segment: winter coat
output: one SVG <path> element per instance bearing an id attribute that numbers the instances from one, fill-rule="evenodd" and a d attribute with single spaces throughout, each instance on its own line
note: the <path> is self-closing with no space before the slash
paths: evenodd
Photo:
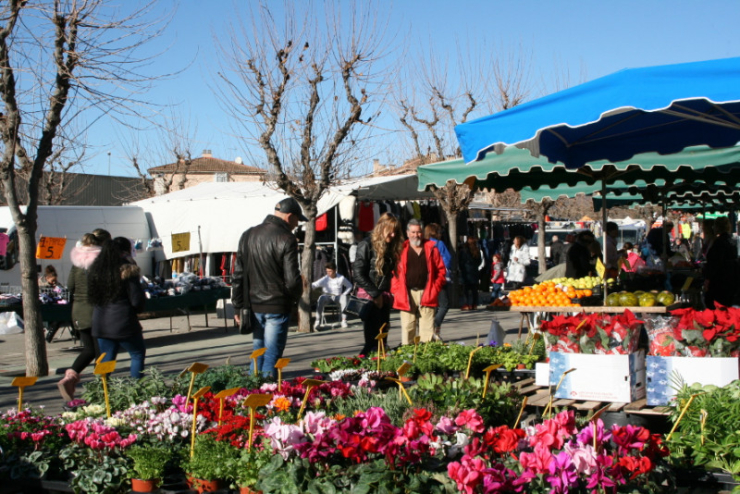
<path id="1" fill-rule="evenodd" d="M 479 281 L 479 268 L 482 262 L 482 256 L 480 250 L 477 257 L 473 255 L 467 245 L 464 245 L 460 250 L 460 272 L 463 285 L 478 285 Z"/>
<path id="2" fill-rule="evenodd" d="M 491 282 L 495 284 L 505 284 L 504 266 L 503 262 L 499 260 L 492 263 L 492 273 Z"/>
<path id="3" fill-rule="evenodd" d="M 568 246 L 562 242 L 558 240 L 553 242 L 550 247 L 550 253 L 551 259 L 554 265 L 557 265 L 566 262 L 567 250 Z"/>
<path id="4" fill-rule="evenodd" d="M 736 244 L 729 233 L 723 233 L 715 238 L 707 254 L 707 260 L 705 268 L 705 276 L 709 283 L 707 294 L 711 299 L 727 306 L 732 305 L 735 294 L 740 286 L 740 281 L 738 278 L 738 257 Z"/>
<path id="5" fill-rule="evenodd" d="M 428 274 L 426 284 L 421 298 L 420 305 L 426 307 L 438 307 L 438 295 L 442 288 L 446 282 L 445 277 L 446 272 L 443 260 L 438 250 L 433 243 L 427 241 L 423 241 L 422 245 L 425 255 Z M 393 308 L 405 311 L 410 311 L 409 294 L 406 282 L 406 270 L 408 257 L 409 241 L 405 240 L 400 260 L 396 267 L 395 273 L 391 282 L 391 291 L 394 296 L 394 301 Z"/>
<path id="6" fill-rule="evenodd" d="M 526 267 L 530 265 L 529 247 L 525 242 L 518 248 L 514 245 L 512 245 L 509 257 L 508 270 L 506 277 L 507 281 L 514 282 L 523 282 L 526 277 Z M 518 261 L 513 260 L 517 257 Z"/>
<path id="7" fill-rule="evenodd" d="M 137 265 L 124 262 L 121 266 L 121 283 L 119 293 L 116 299 L 103 306 L 94 305 L 92 321 L 92 337 L 116 340 L 123 340 L 142 333 L 142 327 L 136 314 L 143 310 L 146 301 L 146 297 L 140 282 L 140 271 Z"/>
<path id="8" fill-rule="evenodd" d="M 444 263 L 446 271 L 446 279 L 449 283 L 451 280 L 452 260 L 452 256 L 450 252 L 443 241 L 434 238 L 430 238 L 429 241 L 435 245 L 439 251 Z"/>
<path id="9" fill-rule="evenodd" d="M 358 244 L 355 261 L 353 264 L 353 275 L 356 285 L 366 291 L 372 298 L 376 298 L 384 292 L 390 291 L 391 285 L 392 271 L 395 265 L 394 261 L 390 257 L 386 257 L 383 267 L 383 273 L 378 273 L 376 267 L 376 253 L 372 246 L 371 237 L 367 237 Z"/>
<path id="10" fill-rule="evenodd" d="M 282 314 L 289 314 L 302 294 L 302 280 L 298 264 L 298 249 L 297 240 L 286 221 L 274 215 L 268 215 L 263 223 L 250 229 L 243 233 L 239 242 L 236 262 L 232 279 L 232 303 L 236 310 L 250 306 L 255 313 Z"/>
<path id="11" fill-rule="evenodd" d="M 88 269 L 101 251 L 101 247 L 97 246 L 75 246 L 70 253 L 71 260 L 73 265 L 67 278 L 69 295 L 72 306 L 71 314 L 74 327 L 78 330 L 89 330 L 92 326 L 93 304 L 89 301 L 88 292 Z"/>

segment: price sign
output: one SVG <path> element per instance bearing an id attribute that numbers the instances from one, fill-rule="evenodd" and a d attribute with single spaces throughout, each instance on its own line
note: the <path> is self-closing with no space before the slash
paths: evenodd
<path id="1" fill-rule="evenodd" d="M 58 260 L 62 258 L 66 242 L 66 238 L 48 237 L 41 236 L 36 251 L 36 259 L 53 260 Z"/>
<path id="2" fill-rule="evenodd" d="M 601 260 L 597 258 L 596 265 L 596 270 L 600 278 L 604 278 L 605 273 L 606 269 L 604 265 L 601 261 Z"/>
<path id="3" fill-rule="evenodd" d="M 182 252 L 190 250 L 190 232 L 182 233 L 172 234 L 171 238 L 172 246 L 172 252 Z"/>

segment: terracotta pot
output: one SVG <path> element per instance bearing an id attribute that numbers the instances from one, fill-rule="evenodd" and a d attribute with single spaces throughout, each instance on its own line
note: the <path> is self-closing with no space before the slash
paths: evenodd
<path id="1" fill-rule="evenodd" d="M 239 489 L 239 493 L 242 494 L 262 494 L 262 491 L 253 490 L 253 489 L 248 486 L 240 486 Z"/>
<path id="2" fill-rule="evenodd" d="M 197 490 L 198 493 L 209 492 L 214 492 L 222 488 L 223 484 L 223 480 L 211 480 L 199 479 L 193 478 L 188 476 L 188 486 L 192 489 Z"/>
<path id="3" fill-rule="evenodd" d="M 154 492 L 158 487 L 159 479 L 152 479 L 148 480 L 136 479 L 135 478 L 131 480 L 132 488 L 132 492 L 138 492 L 145 493 Z"/>
<path id="4" fill-rule="evenodd" d="M 410 382 L 414 379 L 412 377 L 408 376 L 401 376 L 400 379 L 401 382 Z"/>
<path id="5" fill-rule="evenodd" d="M 521 369 L 526 369 L 526 365 L 522 363 L 518 364 L 517 365 L 517 369 L 523 370 Z"/>

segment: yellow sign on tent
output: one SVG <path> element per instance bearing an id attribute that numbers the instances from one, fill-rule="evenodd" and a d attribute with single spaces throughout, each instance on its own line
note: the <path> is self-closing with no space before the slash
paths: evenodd
<path id="1" fill-rule="evenodd" d="M 182 252 L 190 250 L 190 232 L 172 234 L 172 252 Z"/>

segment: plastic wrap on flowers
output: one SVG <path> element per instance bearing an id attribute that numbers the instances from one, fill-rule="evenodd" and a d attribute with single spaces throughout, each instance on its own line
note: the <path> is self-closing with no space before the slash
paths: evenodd
<path id="1" fill-rule="evenodd" d="M 725 307 L 715 303 L 717 308 L 713 310 L 709 309 L 698 311 L 690 308 L 674 310 L 671 315 L 678 317 L 675 330 L 676 338 L 682 342 L 683 346 L 677 349 L 686 357 L 736 357 L 740 352 L 740 309 Z"/>
<path id="2" fill-rule="evenodd" d="M 678 319 L 673 317 L 657 316 L 656 317 L 646 318 L 644 322 L 649 341 L 649 355 L 654 356 L 680 356 L 679 350 L 683 345 L 676 337 L 676 326 Z"/>
<path id="3" fill-rule="evenodd" d="M 584 332 L 579 341 L 581 353 L 588 354 L 617 355 L 626 355 L 637 351 L 640 329 L 643 321 L 636 318 L 631 311 L 626 310 L 623 314 L 598 316 L 589 321 L 584 327 Z"/>
<path id="4" fill-rule="evenodd" d="M 556 315 L 549 321 L 545 320 L 541 321 L 541 330 L 545 338 L 546 351 L 550 352 L 571 353 L 580 353 L 580 338 L 583 333 L 583 327 L 586 323 L 589 316 L 566 316 Z"/>

